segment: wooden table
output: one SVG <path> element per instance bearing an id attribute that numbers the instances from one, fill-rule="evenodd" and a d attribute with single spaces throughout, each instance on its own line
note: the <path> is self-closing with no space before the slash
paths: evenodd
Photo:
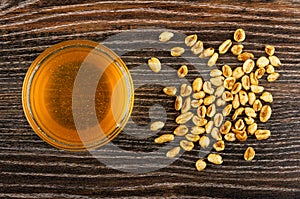
<path id="1" fill-rule="evenodd" d="M 209 3 L 192 1 L 120 1 L 70 0 L 66 1 L 42 0 L 1 0 L 0 5 L 0 147 L 0 198 L 136 198 L 265 198 L 300 198 L 300 130 L 300 72 L 299 67 L 300 47 L 300 2 L 295 0 L 284 1 L 280 0 L 268 1 L 244 1 L 232 4 L 222 0 L 214 0 Z M 197 34 L 206 47 L 216 47 L 227 38 L 231 38 L 235 29 L 244 28 L 248 36 L 244 44 L 248 50 L 259 56 L 263 54 L 264 44 L 276 45 L 276 55 L 281 58 L 283 65 L 276 70 L 282 75 L 278 81 L 270 84 L 263 80 L 263 84 L 274 96 L 272 119 L 264 126 L 272 130 L 272 135 L 268 140 L 259 142 L 252 138 L 243 143 L 237 142 L 227 144 L 225 151 L 220 153 L 224 159 L 223 165 L 215 165 L 209 164 L 203 172 L 197 172 L 193 164 L 198 158 L 197 152 L 185 153 L 169 166 L 150 172 L 142 173 L 124 172 L 110 168 L 87 152 L 74 153 L 55 149 L 39 138 L 33 131 L 27 122 L 22 110 L 21 97 L 23 79 L 29 66 L 42 51 L 56 43 L 72 39 L 86 39 L 101 42 L 114 35 L 138 28 L 142 29 L 151 27 L 171 29 L 184 34 Z M 136 91 L 135 106 L 132 116 L 133 121 L 142 128 L 150 122 L 148 113 L 150 107 L 157 103 L 165 107 L 168 122 L 162 132 L 172 132 L 175 126 L 174 120 L 177 114 L 172 108 L 173 98 L 166 97 L 161 91 L 162 86 L 166 83 L 164 79 L 149 73 L 153 83 L 140 86 Z M 143 78 L 141 71 L 134 69 L 146 61 L 151 56 L 160 56 L 165 65 L 178 69 L 179 61 L 177 65 L 167 52 L 149 50 L 130 52 L 122 56 L 134 76 Z M 114 140 L 114 144 L 127 151 L 151 152 L 160 148 L 152 142 L 156 134 L 146 139 L 142 139 L 122 133 Z M 243 161 L 243 153 L 247 146 L 254 146 L 257 154 L 252 162 Z M 127 158 L 108 152 L 101 158 Z M 132 135 L 140 133 L 138 129 L 128 128 Z M 156 163 L 156 156 L 149 157 Z"/>

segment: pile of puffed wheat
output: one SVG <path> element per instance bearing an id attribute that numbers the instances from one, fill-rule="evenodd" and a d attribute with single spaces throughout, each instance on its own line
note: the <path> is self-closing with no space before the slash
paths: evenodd
<path id="1" fill-rule="evenodd" d="M 281 63 L 277 56 L 274 55 L 276 49 L 272 46 L 266 44 L 265 49 L 266 56 L 261 56 L 257 60 L 251 52 L 243 52 L 244 47 L 242 43 L 246 37 L 244 29 L 237 29 L 234 33 L 234 42 L 230 39 L 223 42 L 216 51 L 214 48 L 204 48 L 203 42 L 199 40 L 196 34 L 190 35 L 185 38 L 185 44 L 190 48 L 191 52 L 200 58 L 208 58 L 207 64 L 210 68 L 217 63 L 219 56 L 229 51 L 240 61 L 243 62 L 242 66 L 233 68 L 228 65 L 223 65 L 221 69 L 214 69 L 210 71 L 210 81 L 204 81 L 202 77 L 198 77 L 193 81 L 191 85 L 186 84 L 182 84 L 180 90 L 172 86 L 163 88 L 163 92 L 169 96 L 175 97 L 174 107 L 180 114 L 175 120 L 178 126 L 172 134 L 163 134 L 155 139 L 155 143 L 160 144 L 173 141 L 175 136 L 181 136 L 180 145 L 168 151 L 165 155 L 169 158 L 174 158 L 181 152 L 179 150 L 190 151 L 194 148 L 195 144 L 199 144 L 201 148 L 206 149 L 212 145 L 216 153 L 210 152 L 206 158 L 197 160 L 195 164 L 198 171 L 202 171 L 206 166 L 206 160 L 214 164 L 222 164 L 223 160 L 221 155 L 217 153 L 225 149 L 225 141 L 229 142 L 240 141 L 246 141 L 249 136 L 255 136 L 257 140 L 269 139 L 271 132 L 265 129 L 259 129 L 257 122 L 267 122 L 271 116 L 272 110 L 270 105 L 273 101 L 272 93 L 264 91 L 264 87 L 259 85 L 259 81 L 266 73 L 268 82 L 272 82 L 279 78 L 279 73 L 275 72 L 275 67 L 279 67 Z M 148 60 L 148 64 L 153 72 L 158 73 L 161 69 L 161 64 L 158 58 L 153 57 Z M 252 147 L 248 147 L 245 151 L 244 156 L 245 160 L 250 161 L 254 158 L 255 152 Z M 160 42 L 166 42 L 172 39 L 174 34 L 170 32 L 164 32 L 159 35 Z M 180 47 L 175 47 L 170 50 L 171 56 L 176 57 L 181 56 L 186 50 Z M 188 67 L 183 65 L 177 70 L 178 78 L 184 78 L 188 73 Z M 160 121 L 156 121 L 151 124 L 151 130 L 156 131 L 164 127 L 164 123 Z M 222 111 L 217 113 L 217 107 L 222 107 Z M 189 128 L 188 123 L 192 124 Z"/>

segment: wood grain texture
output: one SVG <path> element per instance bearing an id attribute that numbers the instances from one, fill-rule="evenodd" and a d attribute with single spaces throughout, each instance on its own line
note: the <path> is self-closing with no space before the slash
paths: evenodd
<path id="1" fill-rule="evenodd" d="M 120 1 L 70 0 L 63 1 L 45 0 L 1 0 L 0 5 L 0 177 L 0 198 L 182 198 L 300 198 L 300 79 L 300 4 L 297 0 L 283 1 L 243 1 L 231 4 L 226 1 L 216 0 L 208 2 L 200 1 Z M 245 143 L 230 143 L 222 153 L 224 165 L 209 165 L 204 172 L 196 172 L 194 164 L 198 157 L 197 151 L 186 153 L 168 167 L 142 174 L 127 173 L 109 168 L 86 152 L 74 153 L 58 150 L 45 143 L 34 133 L 27 122 L 22 110 L 21 97 L 23 79 L 31 63 L 43 50 L 59 42 L 72 39 L 89 39 L 100 43 L 110 36 L 137 28 L 148 28 L 151 27 L 172 29 L 185 34 L 197 33 L 206 46 L 217 47 L 221 41 L 231 37 L 236 28 L 244 28 L 247 33 L 247 39 L 244 44 L 248 50 L 258 56 L 262 55 L 264 44 L 276 45 L 276 53 L 284 65 L 277 70 L 283 76 L 274 84 L 262 83 L 274 96 L 273 115 L 270 121 L 261 127 L 267 127 L 273 132 L 269 140 L 258 142 L 251 138 Z M 170 58 L 169 53 L 148 49 L 137 52 L 129 52 L 122 56 L 133 76 L 143 79 L 144 86 L 136 84 L 135 105 L 131 120 L 143 127 L 149 123 L 149 108 L 156 103 L 162 105 L 167 113 L 167 124 L 162 131 L 171 133 L 175 126 L 174 119 L 177 114 L 172 107 L 173 99 L 165 96 L 161 91 L 162 85 L 169 84 L 163 75 L 144 76 L 144 71 L 137 67 L 151 56 L 159 56 L 165 65 L 177 69 L 181 61 Z M 159 146 L 153 144 L 154 135 L 146 139 L 140 139 L 121 133 L 113 142 L 123 150 L 149 152 L 157 150 Z M 242 157 L 247 146 L 253 146 L 257 154 L 253 162 L 245 162 Z M 120 153 L 108 151 L 103 157 L 110 158 L 112 154 L 119 159 L 131 159 Z M 228 56 L 224 56 L 222 62 L 235 66 L 239 64 Z M 190 80 L 199 75 L 198 71 L 190 65 L 191 71 Z M 153 167 L 161 156 L 157 155 L 147 157 L 153 161 Z M 132 135 L 140 133 L 138 128 L 127 127 Z M 143 45 L 144 40 L 136 40 L 137 45 Z M 171 72 L 165 71 L 164 75 L 171 76 Z M 210 70 L 206 68 L 202 73 L 206 73 Z M 153 79 L 157 79 L 157 84 L 153 84 Z"/>

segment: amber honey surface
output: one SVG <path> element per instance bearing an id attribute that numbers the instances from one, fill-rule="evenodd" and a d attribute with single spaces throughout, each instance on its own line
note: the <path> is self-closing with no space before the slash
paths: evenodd
<path id="1" fill-rule="evenodd" d="M 124 122 L 124 118 L 130 109 L 128 104 L 131 100 L 130 89 L 128 86 L 128 77 L 124 77 L 124 71 L 120 70 L 117 62 L 113 62 L 104 54 L 92 48 L 83 46 L 74 46 L 55 51 L 50 58 L 42 61 L 39 67 L 30 78 L 24 79 L 31 83 L 28 92 L 27 101 L 31 111 L 31 115 L 35 124 L 33 128 L 41 137 L 51 144 L 59 148 L 64 148 L 72 150 L 76 150 L 101 145 L 106 142 L 116 134 L 121 123 Z M 80 78 L 78 84 L 81 88 L 77 89 L 77 93 L 74 94 L 75 81 L 80 69 L 85 74 L 84 78 Z M 74 109 L 76 114 L 77 126 L 74 122 Z M 37 132 L 36 126 L 41 129 L 42 133 Z M 88 90 L 93 90 L 93 86 L 96 92 L 85 92 Z M 100 129 L 96 130 L 97 124 Z"/>

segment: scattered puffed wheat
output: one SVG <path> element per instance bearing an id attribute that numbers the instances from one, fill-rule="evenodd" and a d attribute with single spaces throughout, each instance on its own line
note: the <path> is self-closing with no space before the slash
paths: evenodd
<path id="1" fill-rule="evenodd" d="M 206 106 L 211 104 L 215 101 L 216 97 L 214 95 L 210 95 L 206 97 L 205 97 L 203 101 L 203 104 L 206 105 Z"/>
<path id="2" fill-rule="evenodd" d="M 233 94 L 237 94 L 240 90 L 241 92 L 242 86 L 242 84 L 240 82 L 236 82 L 233 86 L 231 90 L 232 95 Z"/>
<path id="3" fill-rule="evenodd" d="M 224 139 L 227 141 L 232 142 L 236 140 L 236 137 L 234 133 L 229 133 L 225 135 L 224 134 Z"/>
<path id="4" fill-rule="evenodd" d="M 180 56 L 185 52 L 184 48 L 180 47 L 173 47 L 170 52 L 171 54 L 171 56 L 176 57 Z"/>
<path id="5" fill-rule="evenodd" d="M 280 66 L 281 64 L 281 62 L 277 56 L 273 55 L 274 56 L 269 56 L 269 58 L 270 64 L 276 67 Z"/>
<path id="6" fill-rule="evenodd" d="M 191 99 L 192 98 L 188 97 L 184 100 L 184 102 L 181 109 L 181 113 L 185 113 L 189 111 L 191 108 Z"/>
<path id="7" fill-rule="evenodd" d="M 269 74 L 267 78 L 268 81 L 271 82 L 272 82 L 278 79 L 280 75 L 278 74 L 280 73 L 275 73 L 277 72 L 270 74 Z"/>
<path id="8" fill-rule="evenodd" d="M 182 148 L 186 151 L 191 151 L 194 147 L 194 146 L 193 142 L 185 140 L 181 140 L 180 143 L 181 148 Z"/>
<path id="9" fill-rule="evenodd" d="M 238 67 L 234 69 L 232 74 L 232 78 L 233 76 L 236 80 L 237 79 L 241 78 L 244 74 L 243 68 L 242 67 Z"/>
<path id="10" fill-rule="evenodd" d="M 257 130 L 256 129 L 255 134 L 257 140 L 261 140 L 268 139 L 270 137 L 271 133 L 269 130 Z"/>
<path id="11" fill-rule="evenodd" d="M 172 134 L 164 134 L 160 136 L 154 140 L 155 143 L 160 144 L 167 142 L 173 141 L 174 139 L 174 135 Z"/>
<path id="12" fill-rule="evenodd" d="M 173 133 L 178 136 L 183 136 L 187 134 L 189 129 L 188 128 L 186 125 L 179 125 L 174 131 Z"/>
<path id="13" fill-rule="evenodd" d="M 252 123 L 254 124 L 249 125 L 247 129 L 248 134 L 250 135 L 254 135 L 256 131 L 258 126 L 257 123 Z"/>
<path id="14" fill-rule="evenodd" d="M 213 163 L 214 164 L 222 164 L 223 163 L 222 156 L 218 154 L 209 154 L 207 158 L 209 162 Z"/>
<path id="15" fill-rule="evenodd" d="M 228 104 L 223 110 L 222 112 L 223 116 L 228 116 L 230 113 L 232 109 L 233 104 L 232 106 L 232 104 Z"/>
<path id="16" fill-rule="evenodd" d="M 263 86 L 253 85 L 250 86 L 252 92 L 256 93 L 260 93 L 263 92 L 264 88 Z"/>
<path id="17" fill-rule="evenodd" d="M 203 81 L 201 77 L 196 78 L 193 82 L 192 86 L 193 88 L 193 90 L 196 94 L 196 92 L 200 92 L 202 88 L 203 84 Z M 202 99 L 204 97 L 203 95 Z"/>
<path id="18" fill-rule="evenodd" d="M 216 115 L 215 113 L 214 120 L 214 124 L 216 127 L 220 127 L 223 121 L 223 115 L 221 113 L 217 113 Z"/>
<path id="19" fill-rule="evenodd" d="M 165 31 L 166 32 L 162 32 L 159 36 L 159 41 L 164 42 L 166 42 L 170 40 L 174 35 L 174 33 Z"/>
<path id="20" fill-rule="evenodd" d="M 186 113 L 181 114 L 175 119 L 177 120 L 175 120 L 177 124 L 184 124 L 190 120 L 191 118 L 192 120 L 193 114 L 192 112 L 188 112 Z"/>
<path id="21" fill-rule="evenodd" d="M 197 135 L 204 134 L 205 132 L 205 128 L 204 127 L 194 126 L 193 126 L 191 130 L 191 133 Z"/>
<path id="22" fill-rule="evenodd" d="M 217 98 L 216 105 L 219 106 L 225 106 L 226 105 L 226 101 L 222 100 L 224 99 L 219 98 L 218 100 Z"/>
<path id="23" fill-rule="evenodd" d="M 206 132 L 208 134 L 210 134 L 212 129 L 213 129 L 213 125 L 214 125 L 213 121 L 210 121 L 208 122 L 207 123 L 205 126 Z"/>
<path id="24" fill-rule="evenodd" d="M 274 73 L 275 71 L 274 65 L 273 67 L 270 63 L 269 65 L 265 67 L 267 73 L 270 74 Z"/>
<path id="25" fill-rule="evenodd" d="M 206 82 L 203 83 L 203 91 L 208 94 L 212 95 L 214 93 L 214 89 L 212 87 L 211 83 L 206 81 Z"/>
<path id="26" fill-rule="evenodd" d="M 174 106 L 175 110 L 179 111 L 181 109 L 182 105 L 182 101 L 183 101 L 181 96 L 177 96 L 175 101 Z"/>
<path id="27" fill-rule="evenodd" d="M 191 107 L 196 108 L 197 108 L 203 103 L 203 99 L 198 99 L 200 100 L 192 100 L 191 103 Z"/>
<path id="28" fill-rule="evenodd" d="M 261 108 L 260 113 L 260 121 L 263 122 L 267 122 L 271 116 L 272 112 L 272 110 L 270 106 L 269 105 L 265 105 Z"/>
<path id="29" fill-rule="evenodd" d="M 245 107 L 245 112 L 246 116 L 250 117 L 255 118 L 257 115 L 254 109 L 250 107 Z"/>
<path id="30" fill-rule="evenodd" d="M 207 110 L 206 106 L 200 106 L 197 110 L 197 115 L 201 118 L 205 118 L 206 114 L 206 110 Z"/>
<path id="31" fill-rule="evenodd" d="M 245 40 L 246 36 L 245 31 L 242 29 L 237 29 L 234 33 L 234 40 L 238 42 L 241 42 Z"/>
<path id="32" fill-rule="evenodd" d="M 220 131 L 221 134 L 228 134 L 231 129 L 232 123 L 231 122 L 227 120 L 228 121 L 224 121 L 226 122 L 221 126 Z"/>
<path id="33" fill-rule="evenodd" d="M 240 91 L 239 92 L 239 97 L 241 106 L 242 105 L 246 105 L 246 104 L 248 101 L 248 96 L 246 92 L 242 90 Z"/>
<path id="34" fill-rule="evenodd" d="M 236 78 L 232 77 L 229 77 L 225 79 L 224 82 L 224 87 L 229 90 L 231 90 L 234 85 L 236 81 Z"/>
<path id="35" fill-rule="evenodd" d="M 250 125 L 254 123 L 254 119 L 251 117 L 245 117 L 244 119 L 247 125 Z"/>
<path id="36" fill-rule="evenodd" d="M 260 99 L 261 99 L 266 102 L 271 103 L 273 102 L 273 97 L 271 93 L 269 92 L 263 92 L 261 96 L 260 95 Z"/>
<path id="37" fill-rule="evenodd" d="M 208 61 L 207 65 L 210 67 L 214 66 L 215 65 L 217 61 L 219 56 L 218 53 L 214 53 Z"/>
<path id="38" fill-rule="evenodd" d="M 183 65 L 177 70 L 177 74 L 179 78 L 181 78 L 185 77 L 188 73 L 188 69 L 186 65 Z"/>
<path id="39" fill-rule="evenodd" d="M 195 165 L 197 170 L 200 171 L 204 170 L 206 167 L 206 162 L 202 159 L 200 159 L 196 161 Z"/>
<path id="40" fill-rule="evenodd" d="M 248 75 L 244 75 L 241 80 L 242 84 L 242 86 L 245 90 L 249 90 L 250 89 L 250 85 L 251 85 L 250 79 Z"/>
<path id="41" fill-rule="evenodd" d="M 156 57 L 151 57 L 148 61 L 148 65 L 153 72 L 158 73 L 161 69 L 161 64 L 159 60 L 160 59 L 154 58 Z"/>
<path id="42" fill-rule="evenodd" d="M 270 57 L 271 56 L 273 55 L 275 51 L 275 47 L 270 45 L 266 45 L 265 48 L 266 55 L 267 53 Z"/>
<path id="43" fill-rule="evenodd" d="M 204 91 L 201 91 L 193 93 L 192 97 L 195 99 L 203 99 L 205 97 L 206 93 Z"/>
<path id="44" fill-rule="evenodd" d="M 163 92 L 169 96 L 175 96 L 177 91 L 176 87 L 165 87 L 163 90 Z"/>
<path id="45" fill-rule="evenodd" d="M 221 71 L 218 69 L 214 69 L 210 71 L 210 76 L 213 77 L 217 77 L 222 75 L 222 71 Z"/>
<path id="46" fill-rule="evenodd" d="M 252 71 L 255 66 L 255 62 L 251 59 L 249 59 L 245 61 L 243 65 L 243 70 L 245 73 L 249 73 L 252 72 Z"/>
<path id="47" fill-rule="evenodd" d="M 224 86 L 221 86 L 217 87 L 217 89 L 215 91 L 214 95 L 217 97 L 223 96 L 222 95 L 225 90 L 225 87 Z"/>
<path id="48" fill-rule="evenodd" d="M 263 67 L 267 66 L 270 62 L 269 63 L 269 59 L 264 56 L 262 56 L 258 58 L 256 62 L 256 65 L 259 67 Z"/>
<path id="49" fill-rule="evenodd" d="M 203 46 L 203 42 L 201 41 L 197 41 L 191 49 L 192 53 L 196 55 L 202 52 L 204 48 Z"/>
<path id="50" fill-rule="evenodd" d="M 192 90 L 191 86 L 186 84 L 182 84 L 181 87 L 180 91 L 180 95 L 183 97 L 188 96 L 191 94 Z"/>
<path id="51" fill-rule="evenodd" d="M 262 104 L 260 100 L 258 99 L 256 99 L 253 104 L 253 108 L 255 111 L 256 112 L 260 111 L 262 107 Z"/>
<path id="52" fill-rule="evenodd" d="M 254 55 L 253 54 L 248 52 L 245 52 L 243 53 L 239 55 L 238 55 L 237 59 L 240 61 L 245 61 L 249 59 L 253 59 L 254 57 Z"/>
<path id="53" fill-rule="evenodd" d="M 242 119 L 238 119 L 235 123 L 235 129 L 240 130 L 242 130 L 245 126 L 244 121 Z"/>
<path id="54" fill-rule="evenodd" d="M 253 85 L 258 85 L 258 80 L 254 73 L 252 73 L 254 72 L 250 73 L 250 83 Z"/>
<path id="55" fill-rule="evenodd" d="M 220 133 L 218 128 L 214 127 L 211 132 L 211 134 L 212 138 L 213 138 L 218 141 L 218 140 L 222 140 L 222 136 L 221 133 Z"/>
<path id="56" fill-rule="evenodd" d="M 232 107 L 235 109 L 237 109 L 240 105 L 239 95 L 237 94 L 235 94 L 232 102 Z"/>
<path id="57" fill-rule="evenodd" d="M 222 76 L 218 76 L 216 77 L 212 77 L 210 80 L 211 84 L 215 86 L 219 86 L 223 85 L 224 77 Z"/>
<path id="58" fill-rule="evenodd" d="M 231 51 L 233 54 L 234 55 L 240 55 L 242 53 L 244 46 L 240 44 L 235 44 L 237 45 L 233 45 L 231 49 Z"/>
<path id="59" fill-rule="evenodd" d="M 197 41 L 197 35 L 195 34 L 191 35 L 190 35 L 185 38 L 185 44 L 190 47 L 194 45 Z"/>
<path id="60" fill-rule="evenodd" d="M 215 104 L 210 104 L 212 105 L 208 106 L 206 113 L 208 117 L 212 118 L 216 113 L 216 108 Z"/>
<path id="61" fill-rule="evenodd" d="M 255 154 L 255 152 L 253 148 L 252 147 L 248 147 L 245 152 L 244 154 L 244 158 L 246 161 L 250 161 L 254 158 Z"/>
<path id="62" fill-rule="evenodd" d="M 231 92 L 227 91 L 226 91 L 222 94 L 222 98 L 223 100 L 229 102 L 227 101 L 232 101 L 233 99 L 233 94 Z"/>
<path id="63" fill-rule="evenodd" d="M 208 122 L 208 120 L 203 118 L 201 118 L 197 116 L 193 116 L 192 120 L 195 125 L 200 127 L 206 125 Z"/>
<path id="64" fill-rule="evenodd" d="M 236 120 L 238 116 L 242 114 L 244 111 L 244 107 L 239 107 L 241 108 L 236 109 L 232 117 L 233 120 Z"/>
<path id="65" fill-rule="evenodd" d="M 180 147 L 175 147 L 173 148 L 166 153 L 166 157 L 171 158 L 173 158 L 178 155 L 180 151 Z"/>
<path id="66" fill-rule="evenodd" d="M 258 79 L 262 78 L 265 73 L 265 68 L 259 68 L 254 72 L 256 73 L 254 73 L 257 79 Z"/>
<path id="67" fill-rule="evenodd" d="M 251 105 L 253 105 L 254 101 L 255 103 L 256 97 L 255 93 L 251 92 L 249 92 L 248 95 L 248 103 Z"/>
<path id="68" fill-rule="evenodd" d="M 229 39 L 225 41 L 219 46 L 219 52 L 220 54 L 224 54 L 228 51 L 232 44 L 232 41 Z"/>
<path id="69" fill-rule="evenodd" d="M 213 146 L 214 149 L 218 152 L 223 151 L 225 148 L 225 144 L 223 140 L 220 140 L 216 142 Z"/>
<path id="70" fill-rule="evenodd" d="M 223 65 L 222 69 L 223 75 L 223 76 L 227 78 L 232 76 L 232 70 L 230 66 L 228 65 Z"/>
<path id="71" fill-rule="evenodd" d="M 202 51 L 202 52 L 199 56 L 200 58 L 211 57 L 214 53 L 214 48 L 210 47 L 211 48 L 208 48 Z"/>
<path id="72" fill-rule="evenodd" d="M 206 136 L 202 136 L 199 141 L 199 145 L 203 148 L 204 148 L 204 149 L 208 147 L 210 143 L 210 139 Z"/>
<path id="73" fill-rule="evenodd" d="M 200 138 L 200 136 L 195 134 L 186 134 L 185 137 L 186 139 L 192 142 L 195 142 L 199 140 Z"/>
<path id="74" fill-rule="evenodd" d="M 164 127 L 165 124 L 163 123 L 165 122 L 157 121 L 155 122 L 154 122 L 150 125 L 150 129 L 153 131 L 156 131 Z"/>

